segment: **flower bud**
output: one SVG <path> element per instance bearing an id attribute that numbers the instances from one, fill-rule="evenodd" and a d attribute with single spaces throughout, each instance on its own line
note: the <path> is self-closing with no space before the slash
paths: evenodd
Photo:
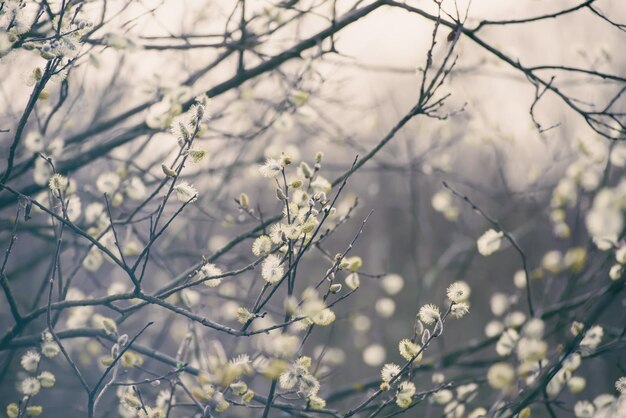
<path id="1" fill-rule="evenodd" d="M 285 167 L 291 164 L 292 162 L 292 157 L 288 155 L 283 153 L 281 156 L 281 166 L 284 167 Z"/>
<path id="2" fill-rule="evenodd" d="M 244 395 L 247 391 L 248 389 L 246 383 L 242 381 L 238 381 L 230 384 L 230 388 L 232 389 L 234 394 L 240 396 Z"/>
<path id="3" fill-rule="evenodd" d="M 43 371 L 38 377 L 38 379 L 41 385 L 41 387 L 45 388 L 49 388 L 53 387 L 56 381 L 55 377 L 52 373 L 47 371 Z"/>
<path id="4" fill-rule="evenodd" d="M 443 331 L 443 321 L 442 323 L 441 319 L 438 319 L 434 328 L 433 333 L 433 337 L 436 337 L 440 335 Z"/>
<path id="5" fill-rule="evenodd" d="M 254 397 L 255 392 L 251 390 L 247 390 L 243 395 L 241 400 L 242 402 L 242 403 L 246 404 L 252 401 Z"/>
<path id="6" fill-rule="evenodd" d="M 120 346 L 125 346 L 127 343 L 129 338 L 127 334 L 122 334 L 118 339 L 118 341 L 117 341 Z"/>
<path id="7" fill-rule="evenodd" d="M 295 189 L 297 189 L 301 187 L 303 183 L 301 179 L 296 179 L 291 182 L 291 187 Z"/>
<path id="8" fill-rule="evenodd" d="M 176 172 L 168 167 L 165 163 L 162 163 L 161 166 L 163 172 L 166 176 L 170 177 L 174 177 L 176 176 Z"/>
<path id="9" fill-rule="evenodd" d="M 19 408 L 17 404 L 15 403 L 11 403 L 7 405 L 6 409 L 6 413 L 9 418 L 17 418 L 19 415 Z"/>
<path id="10" fill-rule="evenodd" d="M 306 162 L 302 162 L 300 165 L 300 168 L 303 174 L 306 179 L 310 179 L 312 176 L 312 172 L 310 167 Z"/>
<path id="11" fill-rule="evenodd" d="M 34 406 L 28 406 L 26 409 L 27 415 L 30 416 L 35 417 L 41 415 L 41 414 L 43 410 L 42 406 L 36 405 L 38 406 L 32 405 Z"/>
<path id="12" fill-rule="evenodd" d="M 248 197 L 246 193 L 241 193 L 239 199 L 240 206 L 244 209 L 248 209 L 249 205 L 249 201 Z"/>
<path id="13" fill-rule="evenodd" d="M 101 328 L 103 328 L 108 335 L 112 335 L 117 333 L 117 326 L 116 322 L 112 319 L 107 317 L 103 317 L 101 321 Z"/>
<path id="14" fill-rule="evenodd" d="M 278 200 L 282 201 L 286 201 L 287 200 L 287 196 L 285 194 L 282 189 L 278 188 L 276 190 L 276 195 L 278 199 Z"/>

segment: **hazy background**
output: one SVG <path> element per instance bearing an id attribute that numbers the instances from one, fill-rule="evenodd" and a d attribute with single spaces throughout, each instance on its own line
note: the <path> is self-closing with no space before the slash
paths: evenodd
<path id="1" fill-rule="evenodd" d="M 378 375 L 380 369 L 362 364 L 362 351 L 375 342 L 387 348 L 386 361 L 398 361 L 397 340 L 410 336 L 415 312 L 425 302 L 441 303 L 448 283 L 462 277 L 473 287 L 471 316 L 453 323 L 435 347 L 448 351 L 484 337 L 484 324 L 490 319 L 489 298 L 494 291 L 513 291 L 513 274 L 521 267 L 518 255 L 510 247 L 488 259 L 477 255 L 475 241 L 488 226 L 481 217 L 457 200 L 461 212 L 457 222 L 450 222 L 432 208 L 431 200 L 445 179 L 518 236 L 534 268 L 547 250 L 588 244 L 583 228 L 576 229 L 568 242 L 553 238 L 547 212 L 552 189 L 573 157 L 576 139 L 604 142 L 558 100 L 548 94 L 535 109 L 542 126 L 561 125 L 540 135 L 528 115 L 535 91 L 523 76 L 463 37 L 457 47 L 458 65 L 444 88 L 452 94 L 445 108 L 451 111 L 465 106 L 465 110 L 442 122 L 421 117 L 408 124 L 371 162 L 349 180 L 345 197 L 359 196 L 359 205 L 350 222 L 326 244 L 332 254 L 343 251 L 370 210 L 374 210 L 352 253 L 364 257 L 364 271 L 372 274 L 397 273 L 405 279 L 401 293 L 388 296 L 378 284 L 365 286 L 337 311 L 338 320 L 331 328 L 318 328 L 308 347 L 325 343 L 343 350 L 348 362 L 332 372 L 333 388 Z M 233 200 L 243 191 L 269 215 L 279 210 L 269 183 L 252 180 L 250 175 L 265 156 L 287 149 L 297 159 L 312 160 L 316 150 L 325 151 L 324 174 L 330 180 L 347 169 L 356 155 L 368 151 L 416 101 L 418 84 L 416 68 L 422 65 L 433 31 L 432 23 L 401 10 L 382 8 L 341 32 L 335 39 L 340 55 L 329 55 L 315 65 L 316 74 L 306 81 L 317 92 L 304 113 L 282 118 L 281 123 L 250 141 L 236 137 L 264 107 L 257 99 L 276 100 L 290 89 L 273 75 L 214 99 L 213 109 L 223 115 L 215 121 L 213 136 L 202 144 L 209 150 L 209 164 L 200 167 L 193 181 L 201 193 L 201 200 L 176 222 L 157 250 L 168 258 L 167 269 L 153 265 L 150 273 L 155 284 L 164 282 L 253 224 L 241 221 Z M 175 85 L 217 54 L 212 50 L 126 52 L 109 49 L 94 51 L 93 64 L 81 66 L 73 75 L 80 98 L 52 134 L 63 137 L 81 131 L 97 120 L 121 113 L 151 96 L 155 77 Z M 483 38 L 526 65 L 541 64 L 584 65 L 614 74 L 626 74 L 623 34 L 586 11 L 552 20 L 510 27 L 491 27 L 480 30 Z M 148 1 L 128 7 L 119 21 L 138 16 L 130 31 L 136 38 L 190 32 L 220 32 L 232 1 L 173 1 L 165 1 L 155 13 L 145 13 L 159 2 Z M 574 1 L 521 0 L 474 0 L 469 9 L 468 27 L 484 19 L 507 19 L 538 15 L 579 3 Z M 19 68 L 31 68 L 32 57 L 21 56 L 0 62 L 0 125 L 14 124 L 29 95 Z M 29 248 L 19 248 L 12 265 L 16 277 L 44 275 L 53 243 L 44 236 L 29 238 Z M 176 345 L 168 337 L 179 338 L 184 327 L 171 325 L 175 320 L 150 307 L 127 324 L 138 327 L 147 317 L 160 319 L 142 338 L 160 340 L 159 350 L 174 355 Z M 589 398 L 609 389 L 620 373 L 611 359 L 586 362 Z M 112 283 L 124 278 L 107 263 L 96 276 L 80 273 L 75 283 L 88 294 L 101 297 Z M 616 90 L 561 74 L 556 78 L 581 100 L 597 102 Z M 176 143 L 169 133 L 157 134 L 134 161 L 140 165 L 159 161 Z M 56 404 L 60 415 L 68 406 L 47 398 L 66 399 L 77 387 L 72 375 L 59 375 L 56 389 L 42 396 L 42 405 Z M 192 91 L 195 95 L 233 75 L 235 60 L 231 58 L 197 82 Z M 73 174 L 85 182 L 117 164 L 113 159 L 101 159 Z M 620 0 L 602 0 L 598 7 L 618 21 L 626 21 L 626 8 Z M 277 33 L 263 50 L 268 55 L 293 42 L 295 34 L 289 30 Z M 320 266 L 321 257 L 304 261 L 300 274 L 314 282 L 326 269 Z M 247 241 L 219 262 L 227 267 L 251 257 Z M 386 296 L 395 302 L 395 314 L 385 319 L 376 312 L 375 302 Z M 219 298 L 202 299 L 207 316 L 223 317 Z M 326 25 L 321 19 L 308 18 L 299 36 L 303 37 Z M 15 397 L 12 379 L 5 379 L 0 390 L 2 403 Z M 15 281 L 20 297 L 28 298 L 33 286 L 23 279 Z M 125 158 L 142 140 L 113 151 L 113 157 Z M 306 64 L 299 60 L 282 66 L 288 72 L 301 70 Z M 563 285 L 557 282 L 535 293 L 549 299 L 551 290 Z M 432 4 L 425 0 L 410 2 L 433 12 Z M 230 350 L 236 350 L 236 341 L 226 338 L 222 342 Z M 268 3 L 252 1 L 250 13 Z M 0 320 L 3 330 L 12 320 L 5 314 Z M 485 358 L 496 357 L 492 348 L 480 354 Z M 438 40 L 443 46 L 448 30 L 443 28 Z M 377 282 L 378 278 L 361 277 L 364 283 Z M 84 364 L 96 361 L 81 353 Z M 465 374 L 462 367 L 448 373 Z M 372 324 L 365 328 L 361 314 Z M 94 140 L 105 140 L 117 130 Z M 29 183 L 28 173 L 18 182 Z M 9 142 L 2 139 L 2 154 Z M 3 220 L 13 215 L 5 210 Z"/>

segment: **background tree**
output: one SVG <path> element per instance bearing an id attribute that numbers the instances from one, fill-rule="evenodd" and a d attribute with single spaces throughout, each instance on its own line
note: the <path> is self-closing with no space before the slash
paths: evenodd
<path id="1" fill-rule="evenodd" d="M 351 0 L 231 1 L 78 1 L 0 0 L 0 70 L 2 74 L 0 197 L 1 286 L 0 395 L 7 416 L 170 417 L 279 416 L 614 417 L 626 416 L 624 293 L 626 178 L 624 57 L 617 52 L 624 41 L 624 9 L 607 0 L 540 2 Z"/>

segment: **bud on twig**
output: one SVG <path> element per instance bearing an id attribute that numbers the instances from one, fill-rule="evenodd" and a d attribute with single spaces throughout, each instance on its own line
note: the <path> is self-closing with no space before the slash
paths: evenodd
<path id="1" fill-rule="evenodd" d="M 174 177 L 176 176 L 176 172 L 168 167 L 167 166 L 165 163 L 162 163 L 161 166 L 163 172 L 166 176 L 170 177 Z"/>
<path id="2" fill-rule="evenodd" d="M 278 199 L 278 200 L 282 201 L 286 201 L 287 200 L 287 196 L 285 194 L 282 190 L 283 189 L 277 188 L 276 191 L 276 195 Z"/>
<path id="3" fill-rule="evenodd" d="M 442 323 L 441 319 L 438 319 L 434 328 L 433 333 L 433 337 L 436 337 L 440 335 L 443 331 L 443 321 Z"/>

